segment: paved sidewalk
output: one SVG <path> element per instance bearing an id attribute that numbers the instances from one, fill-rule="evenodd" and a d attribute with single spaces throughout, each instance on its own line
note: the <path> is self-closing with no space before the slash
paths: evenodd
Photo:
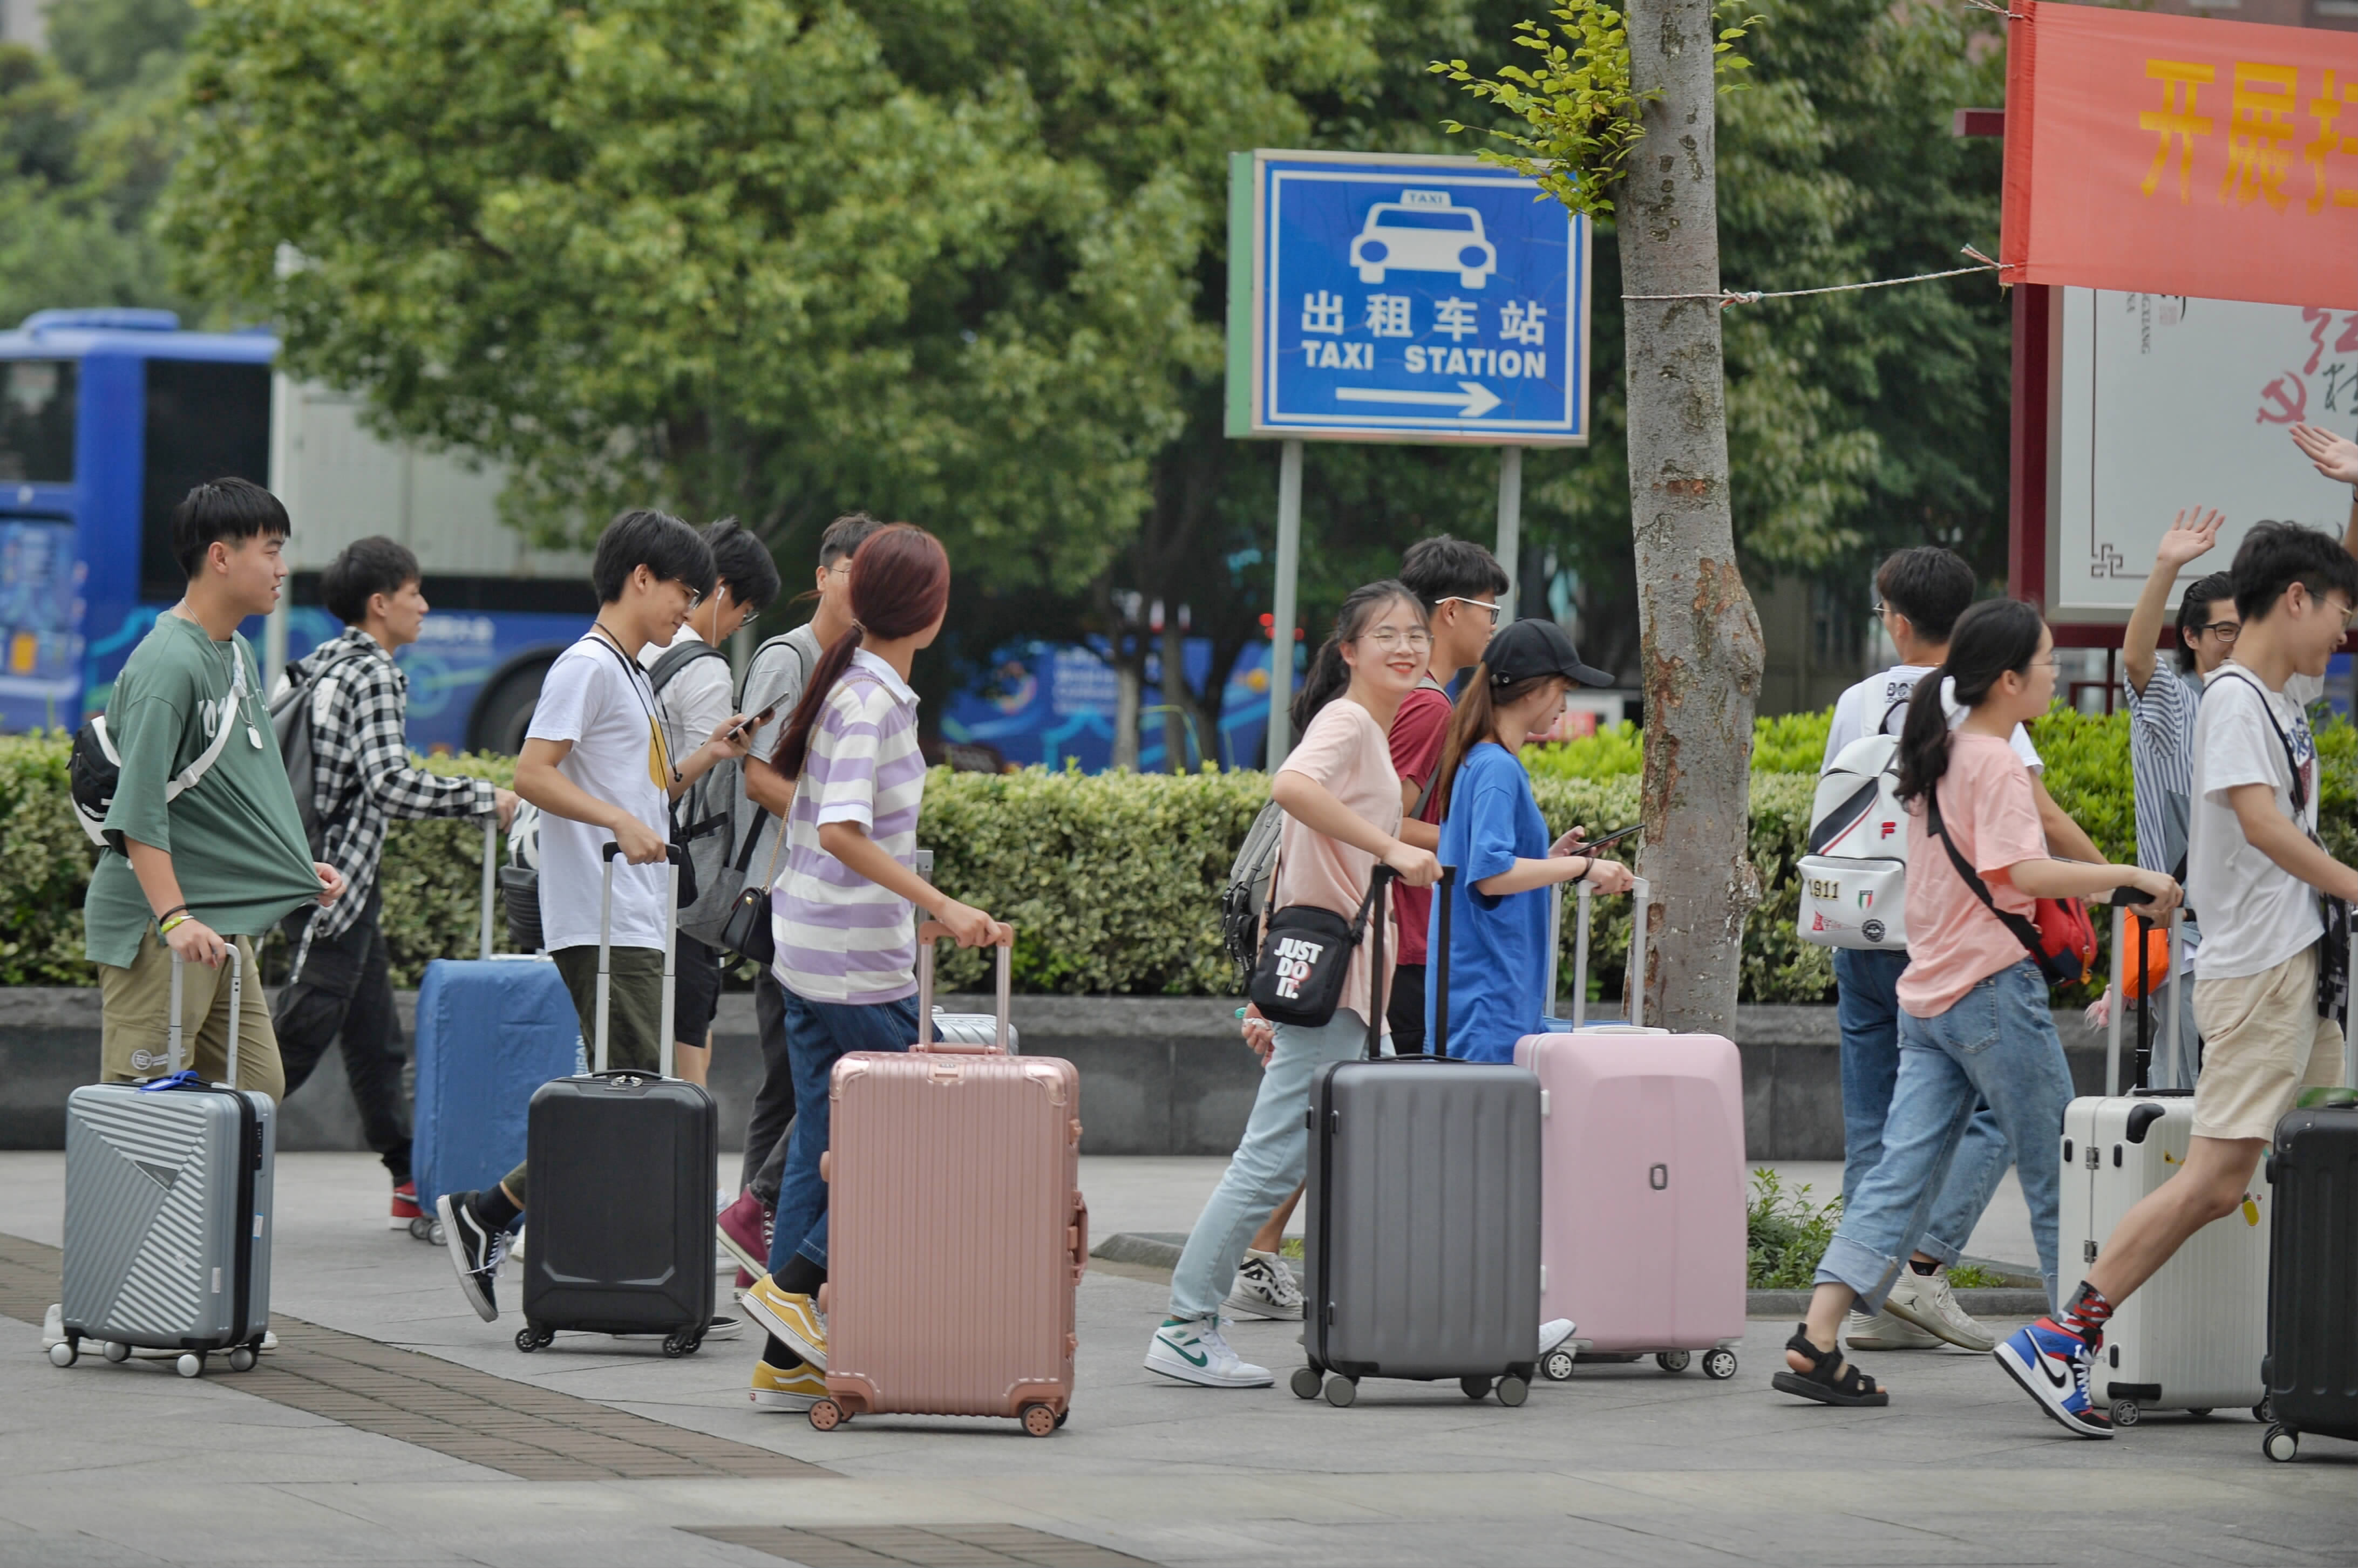
<path id="1" fill-rule="evenodd" d="M 38 1353 L 37 1262 L 59 1238 L 60 1156 L 0 1154 L 0 1564 L 485 1563 L 497 1565 L 975 1563 L 1346 1564 L 2210 1563 L 2349 1563 L 2358 1521 L 2358 1446 L 2312 1439 L 2296 1465 L 2266 1464 L 2249 1418 L 2156 1419 L 2106 1444 L 2062 1439 L 1984 1358 L 1946 1351 L 1864 1357 L 1898 1391 L 1888 1411 L 1844 1413 L 1790 1401 L 1766 1386 L 1788 1324 L 1756 1322 L 1731 1382 L 1637 1367 L 1585 1368 L 1571 1385 L 1540 1385 L 1521 1410 L 1466 1402 L 1453 1387 L 1368 1382 L 1347 1411 L 1270 1390 L 1217 1393 L 1169 1384 L 1138 1367 L 1163 1294 L 1153 1279 L 1096 1268 L 1081 1288 L 1079 1391 L 1069 1428 L 1042 1442 L 1006 1423 L 866 1417 L 830 1435 L 745 1404 L 751 1338 L 669 1362 L 653 1347 L 571 1336 L 532 1357 L 512 1348 L 513 1319 L 484 1325 L 461 1307 L 441 1252 L 383 1228 L 383 1174 L 367 1156 L 290 1155 L 282 1159 L 275 1295 L 287 1349 L 254 1373 L 183 1380 L 155 1362 L 53 1368 Z M 1103 1229 L 1185 1227 L 1154 1204 L 1192 1173 L 1153 1162 L 1091 1162 L 1084 1180 Z M 1244 1323 L 1238 1346 L 1282 1374 L 1294 1364 L 1293 1325 Z"/>

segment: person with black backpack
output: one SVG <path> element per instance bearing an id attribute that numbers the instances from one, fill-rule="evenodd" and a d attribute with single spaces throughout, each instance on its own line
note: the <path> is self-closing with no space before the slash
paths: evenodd
<path id="1" fill-rule="evenodd" d="M 702 530 L 715 560 L 716 586 L 664 647 L 651 643 L 641 652 L 671 752 L 684 758 L 732 713 L 732 682 L 723 644 L 775 597 L 781 579 L 765 545 L 730 517 Z M 708 1080 L 711 1023 L 719 1006 L 723 968 L 722 954 L 687 930 L 692 913 L 684 911 L 675 960 L 675 1045 L 678 1076 L 702 1086 Z M 719 845 L 735 816 L 725 796 L 737 788 L 734 763 L 724 760 L 672 804 L 675 842 L 682 842 L 699 865 L 719 858 L 698 855 L 704 840 Z"/>
<path id="2" fill-rule="evenodd" d="M 402 1101 L 402 1041 L 389 975 L 377 872 L 391 820 L 496 816 L 503 828 L 513 817 L 516 796 L 487 781 L 434 773 L 419 766 L 406 742 L 407 680 L 394 655 L 418 640 L 429 606 L 422 592 L 420 566 L 411 550 L 391 538 L 371 535 L 345 546 L 320 574 L 321 600 L 346 629 L 287 666 L 272 694 L 273 723 L 314 854 L 341 871 L 350 891 L 332 905 L 291 913 L 282 924 L 292 954 L 290 972 L 272 1011 L 290 1095 L 307 1080 L 330 1045 L 341 1037 L 344 1069 L 368 1145 L 380 1156 L 393 1184 L 388 1227 L 402 1230 L 421 1216 L 411 1174 L 409 1119 Z"/>

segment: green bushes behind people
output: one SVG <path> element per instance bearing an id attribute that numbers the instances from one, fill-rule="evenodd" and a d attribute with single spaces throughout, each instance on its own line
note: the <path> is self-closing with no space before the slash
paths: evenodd
<path id="1" fill-rule="evenodd" d="M 1217 901 L 1238 843 L 1267 796 L 1266 776 L 1248 771 L 1186 775 L 1051 773 L 1036 768 L 1001 776 L 935 771 L 927 784 L 920 841 L 936 849 L 938 883 L 1017 925 L 1016 985 L 1030 992 L 1229 995 L 1238 988 L 1219 940 Z M 74 821 L 66 794 L 67 738 L 55 734 L 0 738 L 0 985 L 90 985 L 94 979 L 82 956 L 81 901 L 95 852 Z M 1749 1002 L 1813 1003 L 1833 999 L 1831 953 L 1798 940 L 1794 866 L 1801 853 L 1828 717 L 1821 712 L 1760 721 L 1755 766 L 1749 844 L 1764 898 L 1746 927 L 1742 996 Z M 383 865 L 384 919 L 397 985 L 415 985 L 427 959 L 476 951 L 481 838 L 475 823 L 441 821 L 393 824 Z M 2111 857 L 2135 854 L 2125 715 L 2093 719 L 2058 709 L 2033 726 L 2051 794 Z M 1552 831 L 1583 823 L 1597 833 L 1636 821 L 1642 746 L 1635 730 L 1617 725 L 1591 739 L 1527 751 L 1536 796 Z M 2358 730 L 2339 720 L 2320 728 L 2324 838 L 2337 857 L 2358 862 Z M 1590 993 L 1609 1010 L 1618 1010 L 1629 936 L 1628 900 L 1597 901 Z M 432 769 L 508 782 L 513 762 L 503 757 L 435 758 Z M 944 956 L 945 987 L 986 983 L 983 956 L 958 952 Z M 1569 986 L 1574 931 L 1568 905 L 1561 970 Z M 505 949 L 504 921 L 495 923 L 496 946 Z"/>

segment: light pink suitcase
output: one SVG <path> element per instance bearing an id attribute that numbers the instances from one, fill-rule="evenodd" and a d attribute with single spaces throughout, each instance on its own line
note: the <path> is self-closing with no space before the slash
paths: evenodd
<path id="1" fill-rule="evenodd" d="M 833 1071 L 831 1147 L 821 1166 L 829 1185 L 830 1276 L 820 1303 L 828 1318 L 828 1395 L 809 1411 L 812 1426 L 824 1433 L 861 1413 L 1011 1417 L 1042 1438 L 1064 1424 L 1070 1405 L 1076 1349 L 1076 1291 L 1087 1258 L 1087 1210 L 1078 1185 L 1077 1070 L 1068 1061 L 1007 1054 L 1011 949 L 997 948 L 997 1041 L 984 1046 L 932 1041 L 933 941 L 919 945 L 919 1040 L 908 1054 L 854 1053 Z"/>
<path id="2" fill-rule="evenodd" d="M 1585 1026 L 1591 890 L 1580 884 L 1572 1033 L 1527 1036 L 1517 1044 L 1515 1062 L 1536 1074 L 1542 1087 L 1542 1318 L 1571 1318 L 1574 1334 L 1541 1364 L 1543 1376 L 1571 1378 L 1576 1359 L 1628 1361 L 1651 1353 L 1665 1371 L 1682 1371 L 1699 1350 L 1708 1378 L 1731 1378 L 1746 1325 L 1747 1185 L 1739 1053 L 1733 1043 L 1717 1035 L 1676 1035 L 1642 1025 L 1648 884 L 1639 879 L 1635 891 L 1631 1023 Z"/>

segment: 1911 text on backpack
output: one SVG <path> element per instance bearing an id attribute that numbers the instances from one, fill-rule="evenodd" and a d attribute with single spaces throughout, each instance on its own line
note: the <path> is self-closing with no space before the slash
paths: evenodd
<path id="1" fill-rule="evenodd" d="M 1898 798 L 1897 736 L 1877 730 L 1844 746 L 1822 774 L 1813 802 L 1806 851 L 1797 867 L 1801 881 L 1797 926 L 1802 941 L 1828 947 L 1905 952 L 1906 816 Z"/>

